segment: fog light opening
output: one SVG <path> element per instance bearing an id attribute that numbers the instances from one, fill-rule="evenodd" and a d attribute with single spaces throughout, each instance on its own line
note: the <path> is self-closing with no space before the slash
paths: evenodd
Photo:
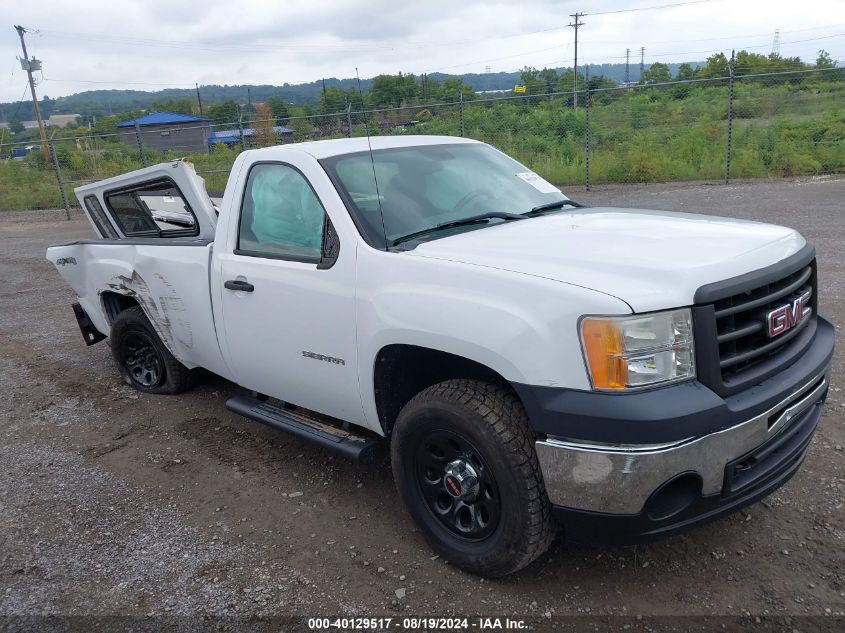
<path id="1" fill-rule="evenodd" d="M 645 506 L 646 514 L 650 520 L 659 521 L 667 519 L 680 513 L 701 496 L 702 484 L 701 476 L 690 471 L 679 475 L 666 482 L 656 491 L 652 495 Z"/>

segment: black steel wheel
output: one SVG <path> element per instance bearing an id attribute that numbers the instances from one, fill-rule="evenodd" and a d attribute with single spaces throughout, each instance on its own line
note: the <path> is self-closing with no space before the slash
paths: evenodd
<path id="1" fill-rule="evenodd" d="M 448 561 L 465 570 L 488 576 L 503 576 L 523 568 L 546 550 L 554 534 L 550 506 L 534 447 L 535 439 L 522 405 L 506 386 L 476 380 L 456 379 L 433 385 L 420 392 L 403 407 L 392 430 L 391 461 L 397 489 L 408 511 L 432 547 Z"/>
<path id="2" fill-rule="evenodd" d="M 182 392 L 189 388 L 192 382 L 190 370 L 180 363 L 163 343 L 140 307 L 123 310 L 115 319 L 111 326 L 110 339 L 113 356 L 124 379 L 128 384 L 143 392 L 173 394 Z"/>
<path id="3" fill-rule="evenodd" d="M 444 429 L 438 429 L 430 432 L 419 445 L 416 456 L 416 467 L 417 483 L 430 511 L 445 527 L 458 536 L 470 540 L 482 540 L 491 534 L 498 526 L 500 515 L 499 492 L 493 472 L 479 452 L 469 441 L 452 431 Z"/>
<path id="4" fill-rule="evenodd" d="M 142 388 L 151 389 L 158 387 L 164 378 L 164 360 L 151 339 L 146 333 L 138 331 L 131 331 L 120 339 L 120 358 L 124 368 L 129 377 Z"/>

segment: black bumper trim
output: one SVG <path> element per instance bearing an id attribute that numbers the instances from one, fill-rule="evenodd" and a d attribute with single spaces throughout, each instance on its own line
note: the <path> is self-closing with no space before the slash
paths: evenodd
<path id="1" fill-rule="evenodd" d="M 91 346 L 103 340 L 107 337 L 96 329 L 85 311 L 79 303 L 73 303 L 72 306 L 79 328 L 85 341 L 86 345 Z"/>
<path id="2" fill-rule="evenodd" d="M 833 325 L 820 314 L 817 318 L 816 335 L 806 350 L 792 365 L 761 383 L 724 399 L 696 380 L 650 390 L 619 394 L 536 386 L 512 383 L 524 406 L 533 429 L 538 435 L 569 438 L 589 442 L 604 442 L 618 444 L 658 444 L 703 436 L 729 428 L 753 418 L 777 405 L 826 371 L 833 353 L 835 334 Z"/>

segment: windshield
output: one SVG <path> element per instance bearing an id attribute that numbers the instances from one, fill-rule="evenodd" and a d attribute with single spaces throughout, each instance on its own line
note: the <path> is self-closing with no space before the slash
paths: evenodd
<path id="1" fill-rule="evenodd" d="M 484 214 L 526 213 L 537 206 L 568 199 L 559 190 L 523 165 L 486 145 L 478 144 L 456 144 L 452 145 L 432 145 L 372 151 L 372 161 L 368 152 L 340 156 L 324 161 L 324 165 L 340 188 L 369 233 L 385 237 L 389 245 L 402 237 L 441 225 Z M 486 225 L 478 223 L 451 227 L 450 231 L 464 231 Z M 502 222 L 503 218 L 491 218 L 488 224 Z M 431 237 L 443 236 L 449 232 L 434 232 Z M 378 195 L 373 175 L 374 169 L 377 178 Z"/>

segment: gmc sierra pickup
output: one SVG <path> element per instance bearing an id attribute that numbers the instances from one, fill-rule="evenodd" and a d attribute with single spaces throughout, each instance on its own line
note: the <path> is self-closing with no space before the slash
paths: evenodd
<path id="1" fill-rule="evenodd" d="M 194 368 L 204 368 L 246 388 L 227 408 L 355 459 L 366 460 L 389 438 L 392 469 L 401 500 L 435 550 L 464 569 L 494 577 L 526 566 L 546 549 L 558 524 L 568 539 L 623 543 L 665 536 L 734 511 L 780 488 L 800 467 L 821 414 L 834 342 L 833 325 L 819 314 L 815 251 L 794 229 L 704 215 L 581 206 L 527 168 L 486 144 L 456 137 L 401 136 L 320 141 L 245 151 L 236 159 L 218 211 L 189 162 L 161 164 L 75 189 L 98 238 L 49 247 L 47 255 L 80 298 L 73 308 L 87 344 L 107 338 L 124 381 L 146 393 L 176 393 L 190 387 Z"/>

